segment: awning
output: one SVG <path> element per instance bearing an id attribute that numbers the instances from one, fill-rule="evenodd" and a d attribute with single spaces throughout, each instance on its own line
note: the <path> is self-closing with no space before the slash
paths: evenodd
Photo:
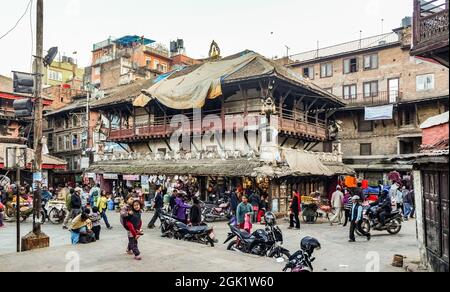
<path id="1" fill-rule="evenodd" d="M 412 133 L 410 134 L 405 134 L 397 136 L 398 139 L 407 138 L 422 138 L 423 136 L 423 134 L 421 133 Z"/>
<path id="2" fill-rule="evenodd" d="M 308 153 L 303 153 L 296 150 L 289 150 L 285 149 L 283 152 L 286 160 L 291 170 L 296 173 L 300 175 L 308 175 L 327 176 L 331 176 L 334 174 L 329 168 L 324 165 L 316 155 Z"/>

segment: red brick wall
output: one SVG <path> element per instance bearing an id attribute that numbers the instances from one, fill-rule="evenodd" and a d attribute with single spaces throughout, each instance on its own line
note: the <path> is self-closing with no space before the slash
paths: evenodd
<path id="1" fill-rule="evenodd" d="M 426 129 L 423 130 L 423 145 L 428 146 L 434 145 L 435 144 L 440 141 L 447 139 L 449 139 L 449 125 L 448 123 L 436 126 Z"/>

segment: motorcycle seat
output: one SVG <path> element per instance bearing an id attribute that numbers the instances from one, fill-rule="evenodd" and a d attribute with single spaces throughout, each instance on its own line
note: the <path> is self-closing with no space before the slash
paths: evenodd
<path id="1" fill-rule="evenodd" d="M 396 216 L 402 213 L 400 212 L 402 211 L 397 210 L 390 213 L 388 217 L 391 218 Z"/>
<path id="2" fill-rule="evenodd" d="M 240 233 L 242 237 L 242 238 L 246 239 L 250 239 L 252 236 L 251 234 L 245 231 L 240 231 Z"/>
<path id="3" fill-rule="evenodd" d="M 201 234 L 207 232 L 209 228 L 206 226 L 197 226 L 193 227 L 188 227 L 188 231 L 193 234 Z"/>

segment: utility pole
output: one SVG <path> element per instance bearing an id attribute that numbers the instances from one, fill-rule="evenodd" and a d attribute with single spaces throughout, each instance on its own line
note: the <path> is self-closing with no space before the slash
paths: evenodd
<path id="1" fill-rule="evenodd" d="M 37 0 L 36 48 L 35 63 L 34 61 L 35 89 L 34 95 L 35 103 L 34 140 L 34 148 L 35 154 L 34 158 L 33 171 L 37 178 L 42 179 L 42 154 L 43 147 L 42 143 L 43 133 L 43 112 L 42 91 L 43 61 L 43 35 L 44 5 L 43 0 Z M 40 220 L 35 220 L 40 218 L 42 190 L 40 181 L 35 181 L 35 189 L 33 199 L 33 229 L 31 233 L 22 238 L 22 251 L 31 250 L 37 248 L 49 247 L 49 237 L 42 233 L 41 228 Z"/>
<path id="2" fill-rule="evenodd" d="M 35 155 L 34 166 L 34 172 L 38 173 L 42 172 L 42 151 L 43 147 L 42 143 L 43 131 L 43 114 L 42 91 L 43 58 L 43 8 L 44 10 L 43 0 L 37 0 L 37 19 L 36 50 L 35 69 L 36 79 L 35 102 L 35 117 L 34 140 Z M 33 227 L 33 231 L 36 235 L 41 233 L 41 224 L 36 222 L 36 218 L 39 218 L 41 205 L 41 186 L 37 182 L 33 205 L 34 206 Z"/>

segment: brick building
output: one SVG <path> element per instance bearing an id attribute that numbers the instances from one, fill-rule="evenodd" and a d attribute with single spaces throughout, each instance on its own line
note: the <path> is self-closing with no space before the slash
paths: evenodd
<path id="1" fill-rule="evenodd" d="M 171 61 L 168 50 L 162 45 L 156 43 L 152 40 L 136 36 L 125 36 L 121 38 L 115 39 L 110 38 L 100 43 L 94 44 L 92 54 L 92 63 L 86 74 L 90 76 L 89 82 L 98 88 L 104 90 L 127 84 L 137 79 L 149 79 L 167 72 L 171 70 Z"/>
<path id="2" fill-rule="evenodd" d="M 440 114 L 448 110 L 449 85 L 448 69 L 437 64 L 410 56 L 411 40 L 411 27 L 405 18 L 404 26 L 389 33 L 362 39 L 308 52 L 290 56 L 290 63 L 286 66 L 293 69 L 319 86 L 339 97 L 347 103 L 347 108 L 336 110 L 335 119 L 342 121 L 339 137 L 345 162 L 357 171 L 361 177 L 374 181 L 386 178 L 387 173 L 393 170 L 407 172 L 411 171 L 412 167 L 388 162 L 390 157 L 399 154 L 417 153 L 422 142 L 422 132 L 418 126 L 431 116 Z M 324 144 L 325 149 L 332 146 Z"/>

